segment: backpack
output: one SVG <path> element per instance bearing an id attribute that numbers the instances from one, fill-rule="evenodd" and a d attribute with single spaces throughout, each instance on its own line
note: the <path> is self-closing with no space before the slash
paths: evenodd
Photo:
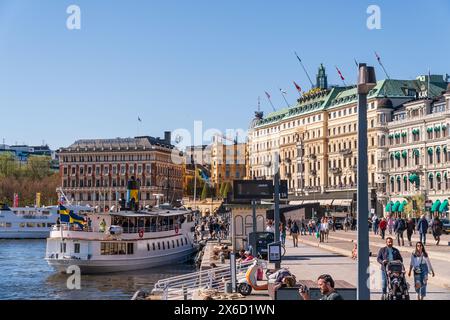
<path id="1" fill-rule="evenodd" d="M 399 219 L 398 222 L 398 226 L 397 230 L 400 231 L 404 231 L 406 229 L 405 222 L 403 219 Z"/>

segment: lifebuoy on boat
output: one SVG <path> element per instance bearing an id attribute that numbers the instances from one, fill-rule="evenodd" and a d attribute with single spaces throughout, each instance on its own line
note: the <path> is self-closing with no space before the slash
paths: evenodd
<path id="1" fill-rule="evenodd" d="M 139 237 L 142 238 L 143 238 L 144 234 L 144 230 L 142 229 L 140 229 L 139 232 Z"/>

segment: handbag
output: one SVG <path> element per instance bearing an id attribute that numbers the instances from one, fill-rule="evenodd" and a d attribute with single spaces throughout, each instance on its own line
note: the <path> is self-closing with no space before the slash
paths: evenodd
<path id="1" fill-rule="evenodd" d="M 423 260 L 423 256 L 422 254 L 419 266 L 415 267 L 414 270 L 414 274 L 420 274 L 422 273 L 422 269 L 421 267 Z"/>

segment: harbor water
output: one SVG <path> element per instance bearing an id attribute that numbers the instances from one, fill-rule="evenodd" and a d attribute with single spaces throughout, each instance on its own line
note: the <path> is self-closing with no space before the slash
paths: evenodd
<path id="1" fill-rule="evenodd" d="M 46 246 L 46 240 L 0 240 L 0 300 L 20 299 L 79 300 L 129 300 L 138 289 L 151 290 L 158 280 L 195 271 L 195 264 L 185 264 L 173 265 L 151 269 L 122 273 L 95 275 L 81 275 L 81 290 L 69 290 L 66 285 L 70 275 L 57 273 L 50 267 L 44 259 Z"/>

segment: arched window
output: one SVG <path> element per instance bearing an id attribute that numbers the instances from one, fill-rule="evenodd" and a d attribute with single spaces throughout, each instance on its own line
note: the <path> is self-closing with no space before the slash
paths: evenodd
<path id="1" fill-rule="evenodd" d="M 243 220 L 242 216 L 236 216 L 235 219 L 235 232 L 236 236 L 243 236 Z"/>
<path id="2" fill-rule="evenodd" d="M 264 217 L 262 215 L 258 215 L 257 218 L 257 232 L 263 232 L 265 231 L 265 227 L 264 229 L 265 224 Z"/>

